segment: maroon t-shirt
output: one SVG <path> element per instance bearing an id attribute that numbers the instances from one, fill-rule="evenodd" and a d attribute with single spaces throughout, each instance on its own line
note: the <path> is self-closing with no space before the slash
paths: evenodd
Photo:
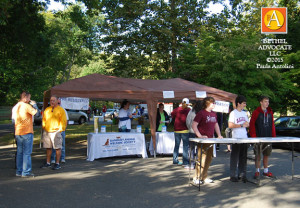
<path id="1" fill-rule="evenodd" d="M 190 110 L 190 108 L 185 108 L 179 107 L 175 109 L 174 109 L 172 113 L 171 114 L 172 118 L 175 119 L 174 126 L 174 131 L 179 131 L 188 130 L 187 126 L 186 125 L 186 119 L 188 114 Z"/>
<path id="2" fill-rule="evenodd" d="M 205 110 L 200 110 L 202 111 L 199 111 L 194 119 L 194 121 L 198 123 L 198 129 L 201 135 L 205 135 L 209 138 L 213 138 L 215 125 L 217 122 L 217 116 L 215 112 L 209 112 Z"/>

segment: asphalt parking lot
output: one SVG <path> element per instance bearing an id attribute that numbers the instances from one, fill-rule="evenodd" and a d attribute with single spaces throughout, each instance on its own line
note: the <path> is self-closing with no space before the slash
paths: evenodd
<path id="1" fill-rule="evenodd" d="M 262 178 L 260 186 L 250 183 L 234 183 L 229 181 L 229 153 L 226 153 L 226 145 L 222 146 L 213 161 L 209 170 L 209 177 L 215 179 L 214 184 L 203 184 L 200 193 L 196 187 L 188 185 L 188 171 L 180 166 L 173 165 L 171 156 L 143 159 L 136 157 L 123 157 L 100 159 L 90 162 L 86 161 L 86 144 L 84 143 L 67 147 L 67 161 L 60 170 L 56 171 L 49 169 L 40 169 L 39 166 L 45 161 L 45 150 L 41 149 L 35 145 L 32 155 L 34 178 L 21 178 L 15 176 L 14 161 L 14 148 L 10 146 L 0 146 L 0 208 L 25 207 L 114 207 L 118 208 L 131 207 L 204 207 L 220 207 L 224 208 L 243 207 L 260 207 L 269 208 L 278 207 L 282 208 L 287 207 L 300 207 L 300 158 L 295 158 L 295 177 L 292 181 L 291 170 L 291 152 L 286 150 L 274 149 L 270 161 L 270 170 L 276 175 L 277 179 Z M 253 151 L 249 147 L 248 178 L 252 178 L 254 171 Z"/>

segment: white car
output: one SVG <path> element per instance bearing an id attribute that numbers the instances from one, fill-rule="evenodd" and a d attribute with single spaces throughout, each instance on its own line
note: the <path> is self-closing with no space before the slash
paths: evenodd
<path id="1" fill-rule="evenodd" d="M 119 110 L 117 109 L 107 109 L 106 113 L 105 114 L 105 118 L 109 118 L 112 119 L 113 117 L 117 117 L 118 115 Z"/>
<path id="2" fill-rule="evenodd" d="M 67 113 L 68 113 L 69 121 L 79 122 L 77 123 L 81 124 L 85 123 L 88 119 L 87 114 L 81 111 L 77 110 L 72 110 L 66 109 Z M 36 125 L 40 125 L 42 122 L 42 115 L 38 116 L 35 116 L 34 119 L 34 124 Z"/>

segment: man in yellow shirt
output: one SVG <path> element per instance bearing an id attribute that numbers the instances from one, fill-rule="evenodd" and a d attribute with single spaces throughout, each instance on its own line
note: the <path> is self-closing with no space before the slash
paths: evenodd
<path id="1" fill-rule="evenodd" d="M 51 167 L 50 161 L 51 157 L 52 149 L 53 147 L 56 151 L 56 162 L 53 167 L 52 170 L 57 170 L 61 168 L 59 162 L 61 155 L 62 141 L 62 137 L 61 132 L 65 130 L 66 128 L 67 120 L 66 116 L 65 111 L 63 108 L 58 105 L 58 97 L 54 95 L 52 95 L 50 101 L 50 106 L 46 108 L 43 114 L 43 119 L 42 123 L 43 131 L 43 147 L 46 148 L 46 153 L 47 159 L 45 164 L 40 167 L 42 168 L 47 167 Z"/>
<path id="2" fill-rule="evenodd" d="M 16 167 L 17 168 L 16 172 L 16 176 L 29 177 L 34 177 L 34 174 L 32 174 L 32 167 L 31 156 L 33 144 L 33 116 L 37 113 L 39 113 L 37 106 L 35 101 L 30 101 L 31 95 L 27 92 L 22 92 L 20 100 L 13 110 L 13 115 L 12 117 L 14 121 L 15 125 L 15 135 L 17 143 Z"/>

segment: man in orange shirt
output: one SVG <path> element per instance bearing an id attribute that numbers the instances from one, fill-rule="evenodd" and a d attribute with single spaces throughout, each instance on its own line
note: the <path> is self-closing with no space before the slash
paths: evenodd
<path id="1" fill-rule="evenodd" d="M 34 177 L 34 174 L 32 174 L 32 165 L 31 158 L 33 142 L 33 116 L 38 113 L 39 113 L 38 108 L 35 101 L 30 101 L 31 95 L 27 92 L 22 92 L 20 100 L 16 106 L 13 111 L 13 118 L 15 122 L 15 135 L 17 142 L 17 148 L 16 165 L 17 169 L 16 172 L 16 176 L 29 177 Z"/>

